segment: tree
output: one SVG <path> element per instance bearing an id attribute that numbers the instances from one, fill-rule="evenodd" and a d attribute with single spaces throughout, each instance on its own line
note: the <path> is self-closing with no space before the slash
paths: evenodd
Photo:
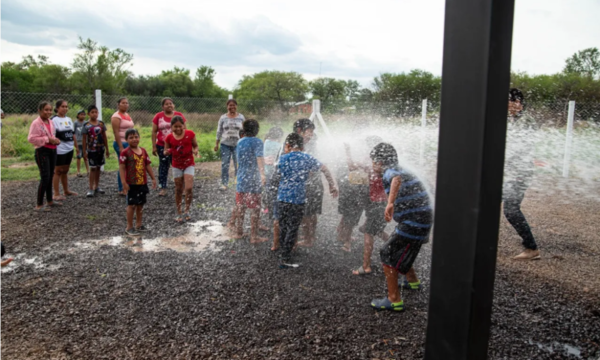
<path id="1" fill-rule="evenodd" d="M 319 78 L 309 82 L 309 88 L 314 98 L 319 99 L 325 104 L 336 100 L 341 101 L 345 100 L 346 82 L 343 80 L 339 80 L 332 78 Z"/>
<path id="2" fill-rule="evenodd" d="M 566 64 L 563 72 L 566 74 L 576 74 L 592 78 L 596 78 L 600 77 L 600 51 L 596 47 L 582 50 L 576 53 L 566 60 Z"/>
<path id="3" fill-rule="evenodd" d="M 277 101 L 281 109 L 287 112 L 293 106 L 295 102 L 304 101 L 309 88 L 306 80 L 299 73 L 293 72 L 269 71 L 264 71 L 251 75 L 245 75 L 239 82 L 237 88 L 233 91 L 236 98 L 252 100 L 266 100 Z"/>
<path id="4" fill-rule="evenodd" d="M 190 74 L 190 70 L 188 69 L 178 68 L 176 65 L 172 70 L 162 71 L 158 78 L 163 85 L 164 89 L 161 95 L 171 97 L 189 97 L 193 88 L 193 83 Z"/>
<path id="5" fill-rule="evenodd" d="M 207 98 L 223 98 L 227 97 L 227 90 L 218 86 L 215 82 L 214 79 L 216 72 L 212 67 L 203 65 L 197 68 L 194 81 L 193 87 L 192 96 L 196 97 Z"/>

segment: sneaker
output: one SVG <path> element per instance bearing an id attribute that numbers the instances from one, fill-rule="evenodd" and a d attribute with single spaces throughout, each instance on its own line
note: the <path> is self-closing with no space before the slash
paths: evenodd
<path id="1" fill-rule="evenodd" d="M 402 299 L 401 301 L 396 303 L 392 303 L 386 296 L 385 298 L 372 300 L 371 305 L 374 309 L 379 311 L 382 310 L 388 310 L 395 311 L 399 312 L 404 311 L 404 305 Z"/>
<path id="2" fill-rule="evenodd" d="M 86 194 L 86 197 L 91 198 L 95 196 L 95 192 L 92 190 L 88 190 Z"/>
<path id="3" fill-rule="evenodd" d="M 135 228 L 131 228 L 126 230 L 126 234 L 132 236 L 139 236 L 140 234 Z"/>
<path id="4" fill-rule="evenodd" d="M 515 260 L 537 260 L 541 259 L 540 253 L 539 250 L 525 249 L 523 252 L 513 258 Z"/>
<path id="5" fill-rule="evenodd" d="M 148 232 L 149 230 L 148 228 L 143 225 L 135 229 L 138 232 Z"/>
<path id="6" fill-rule="evenodd" d="M 94 192 L 97 194 L 105 194 L 105 191 L 104 190 L 100 188 L 96 188 Z"/>

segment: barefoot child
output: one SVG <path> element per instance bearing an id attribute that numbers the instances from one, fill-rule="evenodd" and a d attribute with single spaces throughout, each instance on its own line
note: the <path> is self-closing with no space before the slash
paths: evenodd
<path id="1" fill-rule="evenodd" d="M 405 275 L 410 288 L 417 288 L 420 284 L 412 265 L 418 254 L 422 244 L 428 237 L 433 221 L 433 213 L 427 191 L 420 179 L 399 165 L 397 153 L 391 144 L 380 143 L 372 150 L 370 155 L 373 163 L 373 171 L 382 176 L 385 192 L 389 195 L 385 211 L 385 221 L 389 222 L 393 219 L 397 224 L 395 231 L 381 249 L 380 254 L 388 289 L 388 297 L 372 300 L 371 305 L 375 310 L 383 310 L 404 311 L 404 304 L 399 291 L 398 278 L 398 273 Z"/>
<path id="2" fill-rule="evenodd" d="M 279 127 L 272 127 L 269 131 L 265 138 L 263 153 L 264 153 L 265 171 L 265 176 L 267 180 L 267 185 L 264 193 L 263 202 L 263 207 L 268 216 L 268 219 L 272 221 L 273 225 L 273 245 L 271 249 L 273 251 L 278 250 L 279 246 L 279 223 L 278 223 L 276 206 L 277 202 L 277 192 L 279 181 L 279 175 L 275 170 L 275 166 L 279 156 L 282 151 L 282 147 L 281 140 L 283 136 L 283 130 Z"/>
<path id="3" fill-rule="evenodd" d="M 93 197 L 97 194 L 103 194 L 106 192 L 99 187 L 99 183 L 101 168 L 105 163 L 105 153 L 107 159 L 110 156 L 107 142 L 106 127 L 104 123 L 98 119 L 98 108 L 94 105 L 88 106 L 88 114 L 90 118 L 83 126 L 82 133 L 82 139 L 84 155 L 84 160 L 87 167 L 89 162 L 89 189 L 85 197 Z"/>
<path id="4" fill-rule="evenodd" d="M 149 191 L 147 184 L 147 172 L 153 181 L 153 189 L 157 189 L 157 182 L 151 166 L 151 162 L 145 149 L 139 146 L 140 137 L 137 129 L 128 129 L 125 134 L 125 139 L 130 146 L 122 151 L 119 158 L 119 164 L 120 176 L 126 196 L 127 208 L 127 225 L 126 234 L 136 236 L 143 232 L 147 231 L 146 227 L 142 225 L 142 219 L 143 207 L 146 202 L 146 195 Z M 134 229 L 133 222 L 134 212 L 136 216 L 136 225 Z"/>
<path id="5" fill-rule="evenodd" d="M 277 199 L 278 203 L 277 207 L 279 216 L 281 251 L 279 261 L 280 269 L 298 266 L 290 263 L 292 249 L 295 244 L 299 227 L 302 221 L 306 200 L 306 183 L 310 172 L 316 172 L 321 171 L 325 176 L 328 182 L 331 195 L 335 198 L 338 194 L 330 171 L 316 159 L 303 151 L 303 139 L 300 134 L 292 133 L 286 138 L 284 150 L 285 154 L 280 157 L 277 168 L 281 175 Z"/>
<path id="6" fill-rule="evenodd" d="M 77 112 L 77 121 L 74 122 L 74 131 L 76 140 L 78 145 L 77 162 L 77 177 L 81 177 L 83 176 L 80 171 L 81 165 L 81 159 L 84 158 L 85 153 L 85 149 L 82 142 L 83 140 L 83 126 L 85 122 L 86 111 L 82 109 Z M 84 164 L 86 168 L 86 174 L 90 175 L 89 174 L 89 167 L 87 161 L 83 160 Z"/>
<path id="7" fill-rule="evenodd" d="M 190 209 L 193 197 L 193 182 L 195 170 L 195 165 L 194 156 L 198 156 L 198 144 L 194 132 L 190 130 L 185 130 L 183 117 L 176 115 L 171 120 L 171 133 L 164 139 L 164 156 L 172 156 L 172 169 L 175 186 L 175 198 L 178 215 L 175 220 L 180 223 L 191 220 Z M 185 189 L 185 212 L 182 216 L 182 198 Z"/>
<path id="8" fill-rule="evenodd" d="M 232 225 L 235 226 L 235 234 L 234 238 L 241 238 L 243 235 L 243 225 L 246 208 L 250 209 L 251 213 L 251 230 L 250 243 L 255 244 L 266 241 L 266 238 L 259 237 L 259 226 L 261 203 L 262 186 L 265 185 L 266 180 L 264 172 L 263 142 L 255 136 L 259 133 L 259 125 L 257 121 L 253 119 L 246 119 L 242 125 L 244 134 L 243 138 L 239 140 L 236 151 L 239 165 L 237 174 L 235 219 Z"/>

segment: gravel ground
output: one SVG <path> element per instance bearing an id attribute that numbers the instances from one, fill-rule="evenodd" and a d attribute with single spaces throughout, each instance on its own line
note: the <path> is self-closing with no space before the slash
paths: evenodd
<path id="1" fill-rule="evenodd" d="M 87 178 L 71 178 L 72 188 L 81 195 L 67 200 L 64 207 L 48 213 L 33 213 L 36 182 L 2 183 L 2 241 L 17 259 L 2 272 L 2 355 L 9 359 L 143 359 L 192 358 L 224 359 L 243 358 L 297 359 L 302 358 L 339 359 L 419 359 L 423 357 L 428 301 L 431 243 L 423 248 L 415 266 L 425 286 L 424 291 L 404 293 L 407 310 L 402 314 L 378 313 L 369 308 L 370 299 L 385 295 L 384 277 L 379 267 L 372 276 L 356 277 L 349 271 L 361 264 L 362 244 L 356 242 L 350 255 L 340 251 L 334 237 L 338 220 L 335 202 L 327 198 L 318 230 L 318 243 L 315 248 L 299 250 L 296 255 L 301 268 L 280 271 L 267 243 L 252 247 L 246 240 L 218 242 L 217 251 L 191 252 L 134 252 L 125 247 L 89 245 L 94 240 L 122 235 L 125 225 L 124 200 L 115 194 L 115 174 L 108 174 L 100 180 L 108 194 L 94 199 L 83 198 Z M 545 257 L 534 263 L 515 263 L 509 259 L 520 251 L 518 237 L 503 218 L 500 231 L 500 243 L 489 357 L 493 359 L 596 359 L 600 358 L 600 242 L 597 230 L 600 219 L 600 202 L 590 199 L 574 202 L 572 193 L 547 197 L 542 191 L 530 190 L 523 205 Z M 233 201 L 233 191 L 217 191 L 215 166 L 202 164 L 196 176 L 194 218 L 227 221 Z M 175 237 L 187 233 L 188 227 L 173 224 L 174 207 L 171 189 L 166 200 L 150 193 L 145 212 L 145 223 L 152 229 L 151 237 Z"/>

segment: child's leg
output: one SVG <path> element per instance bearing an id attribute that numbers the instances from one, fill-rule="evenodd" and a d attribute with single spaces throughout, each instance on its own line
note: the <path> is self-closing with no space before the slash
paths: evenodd
<path id="1" fill-rule="evenodd" d="M 127 208 L 127 230 L 129 230 L 133 228 L 133 219 L 136 206 L 134 205 L 128 205 Z"/>
<path id="2" fill-rule="evenodd" d="M 399 289 L 398 280 L 398 274 L 397 270 L 391 267 L 387 266 L 383 266 L 384 272 L 386 279 L 388 291 L 388 299 L 393 303 L 397 303 L 402 301 Z"/>
<path id="3" fill-rule="evenodd" d="M 193 182 L 194 176 L 185 174 L 184 176 L 185 194 L 185 199 L 186 203 L 185 212 L 187 215 L 189 212 L 193 197 Z"/>
<path id="4" fill-rule="evenodd" d="M 77 157 L 77 162 L 76 160 L 77 168 L 77 174 L 80 174 L 80 170 L 81 158 Z"/>
<path id="5" fill-rule="evenodd" d="M 59 166 L 55 167 L 55 168 L 52 182 L 54 195 L 54 199 L 58 199 L 57 200 L 62 198 L 59 190 L 59 186 L 61 175 L 61 171 Z"/>
<path id="6" fill-rule="evenodd" d="M 231 232 L 236 232 L 236 228 L 237 210 L 237 204 L 233 206 L 233 207 L 230 220 L 227 226 Z"/>
<path id="7" fill-rule="evenodd" d="M 183 177 L 179 177 L 174 179 L 175 187 L 175 198 L 177 211 L 178 215 L 182 215 L 182 200 L 184 188 L 184 179 Z"/>
<path id="8" fill-rule="evenodd" d="M 374 245 L 374 238 L 372 235 L 365 233 L 364 236 L 364 241 L 363 262 L 363 266 L 362 264 L 363 270 L 367 273 L 372 273 L 371 264 L 371 258 Z M 359 271 L 355 270 L 352 274 L 360 275 Z"/>
<path id="9" fill-rule="evenodd" d="M 280 239 L 279 241 L 280 233 L 280 229 L 279 222 L 278 220 L 274 220 L 273 225 L 273 245 L 271 249 L 273 251 L 278 250 L 280 245 Z"/>
<path id="10" fill-rule="evenodd" d="M 291 258 L 291 253 L 296 241 L 298 232 L 302 219 L 304 207 L 301 205 L 297 205 L 279 202 L 278 209 L 280 216 L 280 235 L 281 249 L 280 260 L 283 262 L 288 262 Z"/>
<path id="11" fill-rule="evenodd" d="M 246 207 L 243 203 L 237 205 L 237 219 L 236 230 L 236 234 L 239 238 L 243 237 L 243 230 Z"/>
<path id="12" fill-rule="evenodd" d="M 94 179 L 94 189 L 98 189 L 99 187 L 99 183 L 101 172 L 99 167 L 96 167 L 96 169 Z M 91 178 L 91 175 L 90 176 Z"/>
<path id="13" fill-rule="evenodd" d="M 142 219 L 143 209 L 143 205 L 137 205 L 136 207 L 135 205 L 136 217 L 136 228 L 140 228 L 142 225 Z"/>
<path id="14" fill-rule="evenodd" d="M 342 249 L 346 251 L 350 251 L 351 249 L 351 235 L 353 230 L 353 226 L 349 225 L 347 222 L 346 218 L 343 216 L 338 227 L 338 240 L 343 243 L 343 245 Z"/>
<path id="15" fill-rule="evenodd" d="M 260 213 L 260 208 L 259 206 L 255 208 L 250 210 L 251 212 L 251 236 L 250 243 L 254 244 L 268 241 L 268 239 L 263 237 L 259 237 L 258 231 L 259 233 Z"/>
<path id="16" fill-rule="evenodd" d="M 89 184 L 89 190 L 95 190 L 96 186 L 96 172 L 99 172 L 99 169 L 96 167 L 92 167 L 90 173 L 88 180 Z"/>
<path id="17" fill-rule="evenodd" d="M 86 171 L 89 176 L 90 173 L 90 168 L 88 162 L 89 161 L 84 161 L 85 167 L 86 167 Z"/>
<path id="18" fill-rule="evenodd" d="M 406 280 L 410 283 L 415 283 L 419 282 L 419 280 L 413 267 L 411 267 L 405 276 L 406 276 Z"/>
<path id="19" fill-rule="evenodd" d="M 311 247 L 313 246 L 316 238 L 317 215 L 306 216 L 303 220 L 303 226 L 304 240 L 302 243 L 298 243 L 298 246 Z"/>

